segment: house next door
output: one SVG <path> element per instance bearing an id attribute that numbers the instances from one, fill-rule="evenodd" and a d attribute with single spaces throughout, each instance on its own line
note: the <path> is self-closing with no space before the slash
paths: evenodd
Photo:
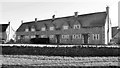
<path id="1" fill-rule="evenodd" d="M 89 35 L 87 34 L 82 34 L 83 38 L 83 44 L 88 44 L 88 39 Z"/>

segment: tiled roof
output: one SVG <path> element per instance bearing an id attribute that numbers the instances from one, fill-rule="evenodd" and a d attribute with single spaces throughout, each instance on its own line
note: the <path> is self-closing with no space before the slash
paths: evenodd
<path id="1" fill-rule="evenodd" d="M 0 24 L 0 32 L 5 32 L 9 24 Z"/>
<path id="2" fill-rule="evenodd" d="M 80 15 L 77 16 L 79 17 L 71 16 L 64 17 L 58 18 L 53 19 L 55 20 L 50 19 L 42 20 L 38 20 L 35 24 L 35 21 L 28 22 L 24 23 L 18 28 L 17 32 L 25 31 L 24 30 L 28 25 L 30 27 L 34 25 L 36 28 L 36 30 L 40 30 L 41 27 L 45 25 L 45 26 L 50 27 L 48 26 L 53 26 L 53 25 L 57 28 L 61 28 L 64 23 L 68 23 L 72 28 L 73 24 L 75 24 L 75 22 L 80 23 L 82 27 L 91 27 L 104 26 L 105 24 L 106 17 L 107 13 L 105 12 L 95 12 L 97 13 L 92 13 Z"/>

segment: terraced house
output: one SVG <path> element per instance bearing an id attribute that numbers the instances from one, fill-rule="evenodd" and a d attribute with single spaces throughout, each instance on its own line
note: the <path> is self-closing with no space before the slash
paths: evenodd
<path id="1" fill-rule="evenodd" d="M 23 40 L 28 41 L 32 38 L 49 38 L 51 43 L 55 43 L 68 44 L 105 44 L 109 43 L 109 42 L 111 38 L 111 28 L 109 18 L 109 7 L 106 7 L 106 11 L 100 12 L 90 13 L 88 14 L 78 15 L 78 12 L 75 12 L 73 16 L 62 17 L 60 18 L 55 18 L 55 15 L 53 15 L 51 19 L 41 20 L 37 20 L 37 18 L 35 18 L 35 21 L 26 22 L 22 23 L 20 27 L 17 29 L 16 34 L 16 40 L 25 39 Z"/>
<path id="2" fill-rule="evenodd" d="M 6 30 L 9 25 L 10 24 L 0 24 L 0 44 L 3 43 L 5 43 L 7 39 L 7 37 Z"/>

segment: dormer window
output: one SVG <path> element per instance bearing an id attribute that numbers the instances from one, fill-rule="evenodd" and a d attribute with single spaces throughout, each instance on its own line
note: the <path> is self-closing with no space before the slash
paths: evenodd
<path id="1" fill-rule="evenodd" d="M 50 27 L 50 30 L 54 30 L 54 27 Z"/>
<path id="2" fill-rule="evenodd" d="M 68 29 L 68 26 L 63 26 L 63 29 Z"/>
<path id="3" fill-rule="evenodd" d="M 41 31 L 45 31 L 46 30 L 44 26 L 43 28 L 42 26 Z"/>
<path id="4" fill-rule="evenodd" d="M 27 28 L 26 27 L 25 32 L 28 32 L 30 30 Z"/>
<path id="5" fill-rule="evenodd" d="M 35 31 L 35 28 L 31 28 L 31 31 Z"/>
<path id="6" fill-rule="evenodd" d="M 74 25 L 74 29 L 80 29 L 80 25 Z"/>

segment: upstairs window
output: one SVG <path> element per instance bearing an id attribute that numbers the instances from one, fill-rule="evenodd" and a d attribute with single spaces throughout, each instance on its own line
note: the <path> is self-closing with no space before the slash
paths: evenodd
<path id="1" fill-rule="evenodd" d="M 31 28 L 31 31 L 35 31 L 35 28 Z"/>
<path id="2" fill-rule="evenodd" d="M 74 29 L 80 29 L 80 25 L 74 25 Z"/>
<path id="3" fill-rule="evenodd" d="M 54 30 L 54 27 L 50 27 L 50 30 Z"/>
<path id="4" fill-rule="evenodd" d="M 68 26 L 63 26 L 63 29 L 68 29 Z"/>
<path id="5" fill-rule="evenodd" d="M 27 28 L 26 27 L 25 32 L 28 32 L 30 30 Z"/>
<path id="6" fill-rule="evenodd" d="M 69 35 L 62 35 L 62 38 L 69 38 Z"/>
<path id="7" fill-rule="evenodd" d="M 17 37 L 19 41 L 20 37 L 20 36 Z"/>
<path id="8" fill-rule="evenodd" d="M 41 31 L 45 31 L 46 30 L 44 26 L 43 28 L 42 26 Z"/>

